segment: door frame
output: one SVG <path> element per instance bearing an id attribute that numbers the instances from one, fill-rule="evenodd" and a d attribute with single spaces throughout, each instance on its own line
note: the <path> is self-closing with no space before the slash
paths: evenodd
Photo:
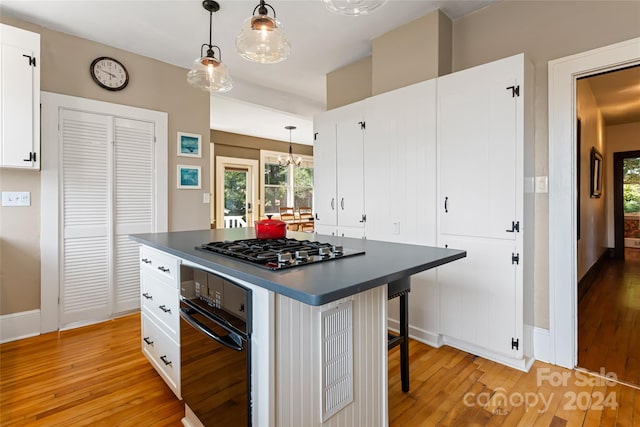
<path id="1" fill-rule="evenodd" d="M 251 193 L 251 198 L 253 218 L 257 219 L 256 215 L 259 215 L 259 201 L 258 197 L 259 189 L 258 183 L 259 161 L 250 159 L 226 157 L 217 155 L 215 164 L 216 184 L 215 210 L 216 214 L 215 219 L 215 228 L 224 228 L 224 175 L 225 167 L 229 166 L 231 167 L 248 168 L 250 176 L 249 180 L 252 186 Z M 248 223 L 247 226 L 254 226 Z"/>
<path id="2" fill-rule="evenodd" d="M 624 243 L 624 219 L 623 196 L 623 160 L 627 158 L 633 158 L 640 157 L 640 150 L 634 150 L 632 151 L 617 152 L 613 153 L 613 167 L 614 221 L 614 256 L 619 259 L 624 259 L 625 248 Z"/>
<path id="3" fill-rule="evenodd" d="M 62 235 L 60 228 L 61 213 L 60 195 L 61 189 L 60 164 L 60 140 L 58 126 L 60 109 L 66 109 L 108 115 L 136 120 L 154 122 L 156 134 L 156 151 L 154 168 L 156 187 L 154 212 L 155 218 L 155 232 L 168 232 L 168 146 L 168 113 L 150 110 L 43 91 L 41 95 L 41 117 L 42 137 L 40 182 L 41 190 L 40 252 L 41 262 L 40 268 L 41 284 L 40 333 L 44 333 L 59 330 L 60 257 L 62 246 L 60 239 Z"/>
<path id="4" fill-rule="evenodd" d="M 549 124 L 549 247 L 549 333 L 548 352 L 540 349 L 548 354 L 549 362 L 571 369 L 575 367 L 577 362 L 577 245 L 576 232 L 577 228 L 576 185 L 577 162 L 575 146 L 576 136 L 576 80 L 581 77 L 628 67 L 640 63 L 640 38 L 635 38 L 626 41 L 548 62 Z"/>

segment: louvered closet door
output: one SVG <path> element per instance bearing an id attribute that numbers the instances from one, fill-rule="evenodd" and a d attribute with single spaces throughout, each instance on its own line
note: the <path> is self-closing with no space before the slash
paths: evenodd
<path id="1" fill-rule="evenodd" d="M 111 209 L 109 176 L 110 164 L 110 142 L 112 138 L 112 121 L 111 117 L 75 111 L 61 110 L 60 123 L 62 158 L 62 244 L 60 310 L 60 323 L 64 324 L 98 318 L 106 317 L 110 312 L 110 259 Z"/>
<path id="2" fill-rule="evenodd" d="M 115 166 L 115 236 L 114 241 L 115 261 L 114 312 L 120 312 L 140 307 L 138 244 L 128 238 L 128 234 L 147 233 L 154 231 L 154 196 L 155 192 L 153 176 L 154 154 L 154 123 L 126 119 L 116 118 L 114 122 L 115 134 L 114 152 Z"/>

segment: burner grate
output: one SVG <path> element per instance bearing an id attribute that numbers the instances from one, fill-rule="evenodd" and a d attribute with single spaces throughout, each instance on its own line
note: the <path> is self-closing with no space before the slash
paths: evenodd
<path id="1" fill-rule="evenodd" d="M 340 246 L 314 241 L 284 238 L 280 239 L 249 239 L 232 241 L 210 242 L 196 247 L 197 250 L 228 256 L 273 270 L 277 270 L 336 259 L 352 255 L 363 254 L 365 251 L 345 250 Z"/>

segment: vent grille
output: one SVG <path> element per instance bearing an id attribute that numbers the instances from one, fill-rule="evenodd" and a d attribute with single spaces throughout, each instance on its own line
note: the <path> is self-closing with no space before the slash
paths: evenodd
<path id="1" fill-rule="evenodd" d="M 353 316 L 352 301 L 348 301 L 321 313 L 322 361 L 322 421 L 325 421 L 345 407 L 353 401 L 353 335 L 352 320 Z"/>

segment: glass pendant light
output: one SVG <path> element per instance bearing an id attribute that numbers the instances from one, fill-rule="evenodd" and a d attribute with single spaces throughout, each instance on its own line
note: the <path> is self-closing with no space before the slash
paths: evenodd
<path id="1" fill-rule="evenodd" d="M 388 0 L 321 0 L 326 7 L 333 12 L 343 15 L 352 16 L 356 16 L 368 14 L 374 11 L 385 4 Z"/>
<path id="2" fill-rule="evenodd" d="M 279 21 L 276 20 L 276 13 L 272 6 L 261 0 L 259 4 L 254 8 L 253 15 L 245 20 L 241 31 L 236 38 L 236 48 L 240 56 L 248 60 L 260 63 L 277 63 L 286 59 L 289 55 L 291 51 L 291 47 Z M 267 7 L 271 8 L 273 14 L 273 18 L 269 17 Z"/>
<path id="3" fill-rule="evenodd" d="M 278 161 L 280 166 L 288 166 L 292 164 L 299 167 L 302 162 L 302 158 L 299 156 L 296 158 L 293 157 L 292 151 L 291 132 L 297 128 L 294 126 L 285 126 L 285 129 L 289 130 L 290 136 L 289 149 L 288 156 L 284 157 L 279 155 Z"/>
<path id="4" fill-rule="evenodd" d="M 187 80 L 189 84 L 204 91 L 215 92 L 227 92 L 232 88 L 233 84 L 227 68 L 221 61 L 221 52 L 219 47 L 212 44 L 212 14 L 219 10 L 220 6 L 216 1 L 210 0 L 204 0 L 202 4 L 205 10 L 209 11 L 210 15 L 209 43 L 201 45 L 201 57 L 195 60 L 191 69 L 187 75 Z M 214 49 L 217 49 L 220 60 L 215 56 Z M 204 46 L 207 46 L 206 55 L 203 55 Z"/>

